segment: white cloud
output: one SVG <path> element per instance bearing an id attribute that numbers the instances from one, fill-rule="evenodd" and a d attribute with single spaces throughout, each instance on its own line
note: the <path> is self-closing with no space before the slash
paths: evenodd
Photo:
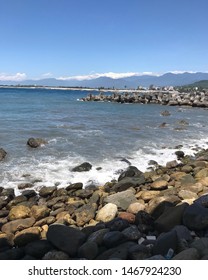
<path id="1" fill-rule="evenodd" d="M 24 73 L 8 74 L 4 73 L 0 73 L 0 80 L 3 81 L 21 81 L 26 79 L 27 77 L 28 76 Z"/>
<path id="2" fill-rule="evenodd" d="M 174 71 L 170 71 L 167 73 L 177 74 L 190 73 L 198 73 L 194 71 L 180 71 L 176 70 Z"/>
<path id="3" fill-rule="evenodd" d="M 94 73 L 87 75 L 70 76 L 66 77 L 60 77 L 56 79 L 63 80 L 79 80 L 77 81 L 85 80 L 89 80 L 102 77 L 108 77 L 114 79 L 125 78 L 134 76 L 151 75 L 158 76 L 158 74 L 157 73 L 149 72 L 140 72 L 142 73 L 136 72 L 130 72 L 118 73 L 112 72 L 109 72 L 105 73 Z"/>
<path id="4" fill-rule="evenodd" d="M 42 77 L 46 78 L 51 77 L 54 75 L 50 72 L 49 72 L 47 73 L 42 74 Z"/>

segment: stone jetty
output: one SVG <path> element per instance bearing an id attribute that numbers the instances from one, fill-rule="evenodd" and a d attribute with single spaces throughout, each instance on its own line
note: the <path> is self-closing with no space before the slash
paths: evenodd
<path id="1" fill-rule="evenodd" d="M 90 186 L 84 189 L 82 183 L 70 184 L 66 188 L 48 187 L 44 186 L 36 191 L 31 184 L 27 183 L 18 185 L 21 195 L 15 196 L 14 189 L 0 187 L 0 260 L 74 260 L 149 260 L 153 259 L 160 260 L 170 259 L 175 260 L 208 260 L 208 150 L 202 150 L 191 157 L 186 155 L 181 150 L 176 153 L 176 160 L 169 162 L 164 166 L 160 166 L 155 162 L 151 161 L 152 167 L 151 171 L 143 173 L 134 166 L 130 166 L 119 174 L 117 180 L 109 182 L 102 186 Z M 88 172 L 90 164 L 85 163 L 75 168 L 74 172 Z"/>
<path id="2" fill-rule="evenodd" d="M 109 94 L 107 94 L 101 91 L 98 95 L 89 94 L 88 96 L 80 99 L 82 101 L 104 101 L 108 102 L 127 103 L 150 104 L 157 104 L 173 106 L 186 106 L 197 107 L 208 108 L 208 91 L 204 92 L 196 92 L 182 93 L 173 90 L 169 91 L 155 90 L 141 90 L 131 91 L 129 90 L 124 92 L 120 91 L 114 91 Z"/>

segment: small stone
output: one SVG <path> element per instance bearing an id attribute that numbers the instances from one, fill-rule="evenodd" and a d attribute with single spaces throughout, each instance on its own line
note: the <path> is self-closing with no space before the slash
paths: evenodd
<path id="1" fill-rule="evenodd" d="M 122 232 L 122 233 L 127 240 L 131 240 L 134 241 L 138 240 L 141 236 L 142 235 L 140 231 L 138 230 L 137 226 L 133 225 L 132 226 L 125 228 Z"/>
<path id="2" fill-rule="evenodd" d="M 39 138 L 29 138 L 27 142 L 27 145 L 31 147 L 32 148 L 36 148 L 42 145 L 44 145 L 48 143 L 48 142 L 43 139 Z"/>
<path id="3" fill-rule="evenodd" d="M 135 215 L 131 213 L 125 212 L 120 212 L 118 215 L 119 218 L 126 220 L 130 223 L 134 223 L 135 221 Z"/>
<path id="4" fill-rule="evenodd" d="M 154 181 L 151 185 L 151 188 L 155 190 L 162 190 L 167 188 L 168 182 L 164 180 L 160 180 L 162 179 Z"/>
<path id="5" fill-rule="evenodd" d="M 1 161 L 6 157 L 7 153 L 3 148 L 0 148 L 0 161 Z"/>

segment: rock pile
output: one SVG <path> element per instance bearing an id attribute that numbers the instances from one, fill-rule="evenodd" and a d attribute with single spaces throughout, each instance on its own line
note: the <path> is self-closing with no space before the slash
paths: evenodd
<path id="1" fill-rule="evenodd" d="M 208 108 L 208 92 L 200 92 L 180 93 L 177 91 L 170 91 L 145 90 L 141 91 L 136 91 L 120 93 L 116 93 L 114 92 L 110 95 L 106 95 L 101 92 L 100 94 L 96 95 L 91 94 L 86 97 L 81 98 L 82 101 L 105 101 L 109 102 L 128 103 L 151 104 L 157 104 L 173 106 L 184 106 L 199 107 Z"/>
<path id="2" fill-rule="evenodd" d="M 134 166 L 130 166 L 122 172 L 116 182 L 108 182 L 103 186 L 93 186 L 83 189 L 82 183 L 71 184 L 65 188 L 49 187 L 43 187 L 38 190 L 34 190 L 31 184 L 19 185 L 21 195 L 15 196 L 13 189 L 0 188 L 0 260 L 33 259 L 55 260 L 62 259 L 131 260 L 168 259 L 179 260 L 193 260 L 208 259 L 208 149 L 198 153 L 194 158 L 178 153 L 181 163 L 171 162 L 164 166 L 159 166 L 154 162 L 155 170 L 143 173 Z M 90 167 L 86 162 L 82 167 Z"/>

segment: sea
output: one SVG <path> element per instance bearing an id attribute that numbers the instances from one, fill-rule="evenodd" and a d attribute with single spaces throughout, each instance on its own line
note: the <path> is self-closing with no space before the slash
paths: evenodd
<path id="1" fill-rule="evenodd" d="M 82 182 L 85 187 L 92 185 L 102 185 L 118 178 L 119 174 L 130 165 L 136 166 L 140 170 L 144 172 L 154 167 L 148 164 L 152 159 L 161 165 L 165 165 L 167 161 L 178 160 L 174 152 L 180 149 L 187 155 L 194 155 L 198 149 L 208 148 L 208 110 L 200 108 L 176 107 L 149 104 L 145 105 L 139 104 L 124 104 L 105 102 L 84 102 L 79 99 L 90 94 L 97 94 L 97 91 L 51 89 L 47 88 L 0 88 L 0 145 L 7 153 L 7 157 L 0 164 L 0 186 L 7 188 L 14 188 L 16 195 L 20 192 L 17 187 L 21 183 L 32 183 L 35 189 L 39 189 L 43 186 L 52 186 L 65 187 L 73 183 Z M 26 141 L 30 138 L 42 138 L 49 143 L 35 149 L 28 146 Z M 87 161 L 93 166 L 89 172 L 73 172 L 72 168 Z M 170 116 L 161 116 L 165 110 L 169 111 Z"/>

